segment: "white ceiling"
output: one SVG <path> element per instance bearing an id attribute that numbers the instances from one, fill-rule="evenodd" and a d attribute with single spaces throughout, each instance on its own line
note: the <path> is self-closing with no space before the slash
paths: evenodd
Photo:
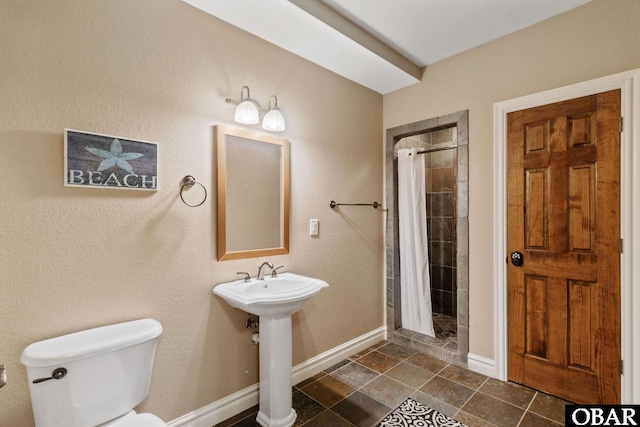
<path id="1" fill-rule="evenodd" d="M 420 82 L 423 67 L 521 29 L 587 3 L 592 0 L 183 0 L 188 3 L 212 15 L 364 86 L 383 94 Z"/>

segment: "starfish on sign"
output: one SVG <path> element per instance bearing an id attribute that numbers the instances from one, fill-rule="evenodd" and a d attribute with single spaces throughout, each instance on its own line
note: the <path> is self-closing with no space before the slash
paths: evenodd
<path id="1" fill-rule="evenodd" d="M 136 159 L 141 157 L 145 154 L 139 153 L 123 153 L 120 141 L 116 137 L 111 144 L 109 151 L 91 147 L 85 147 L 86 150 L 95 155 L 105 159 L 100 164 L 97 170 L 99 172 L 110 168 L 116 165 L 130 173 L 134 173 L 134 172 L 131 166 L 127 161 L 128 160 Z"/>

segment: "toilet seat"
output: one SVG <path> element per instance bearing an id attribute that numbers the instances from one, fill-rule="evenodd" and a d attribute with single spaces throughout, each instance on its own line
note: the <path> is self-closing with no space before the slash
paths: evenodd
<path id="1" fill-rule="evenodd" d="M 161 419 L 154 415 L 149 413 L 142 413 L 133 415 L 125 416 L 111 423 L 105 425 L 105 427 L 167 427 L 167 424 L 162 421 Z"/>

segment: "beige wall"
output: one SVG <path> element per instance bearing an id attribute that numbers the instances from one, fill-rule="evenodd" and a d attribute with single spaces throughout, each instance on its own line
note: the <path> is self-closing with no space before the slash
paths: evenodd
<path id="1" fill-rule="evenodd" d="M 469 180 L 470 274 L 470 352 L 493 359 L 493 168 L 493 103 L 600 77 L 640 67 L 640 2 L 633 0 L 596 0 L 584 6 L 544 22 L 427 67 L 422 83 L 384 96 L 384 128 L 389 128 L 466 109 L 469 110 L 469 140 L 470 176 Z"/>
<path id="2" fill-rule="evenodd" d="M 222 22 L 178 0 L 2 0 L 0 17 L 0 250 L 0 364 L 7 364 L 9 383 L 0 390 L 0 426 L 27 427 L 33 424 L 25 371 L 19 360 L 22 350 L 31 342 L 82 329 L 148 316 L 160 321 L 165 329 L 159 343 L 150 396 L 141 408 L 170 421 L 257 382 L 257 350 L 243 324 L 248 315 L 232 308 L 210 293 L 215 284 L 237 278 L 235 272 L 246 269 L 254 275 L 263 259 L 217 262 L 215 251 L 215 181 L 213 125 L 232 124 L 233 107 L 223 102 L 225 97 L 239 98 L 242 85 L 250 85 L 251 95 L 265 106 L 270 95 L 276 94 L 287 119 L 287 132 L 277 135 L 291 140 L 291 254 L 269 258 L 287 270 L 325 279 L 331 286 L 313 298 L 293 319 L 294 365 L 384 325 L 383 314 L 383 212 L 359 208 L 331 211 L 329 201 L 382 200 L 382 96 L 342 78 Z M 67 188 L 63 186 L 63 131 L 64 127 L 159 143 L 159 192 Z M 209 199 L 199 208 L 186 207 L 179 198 L 181 179 L 191 173 L 209 189 Z M 320 219 L 320 237 L 308 237 L 308 219 Z"/>

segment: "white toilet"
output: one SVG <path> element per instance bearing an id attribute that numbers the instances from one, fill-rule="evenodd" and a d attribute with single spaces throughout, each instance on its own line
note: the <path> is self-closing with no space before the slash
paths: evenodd
<path id="1" fill-rule="evenodd" d="M 132 409 L 148 396 L 157 340 L 162 331 L 162 325 L 154 319 L 143 319 L 83 331 L 30 344 L 21 354 L 21 362 L 26 366 L 36 427 L 167 427 L 161 419 L 149 413 L 138 414 Z"/>

